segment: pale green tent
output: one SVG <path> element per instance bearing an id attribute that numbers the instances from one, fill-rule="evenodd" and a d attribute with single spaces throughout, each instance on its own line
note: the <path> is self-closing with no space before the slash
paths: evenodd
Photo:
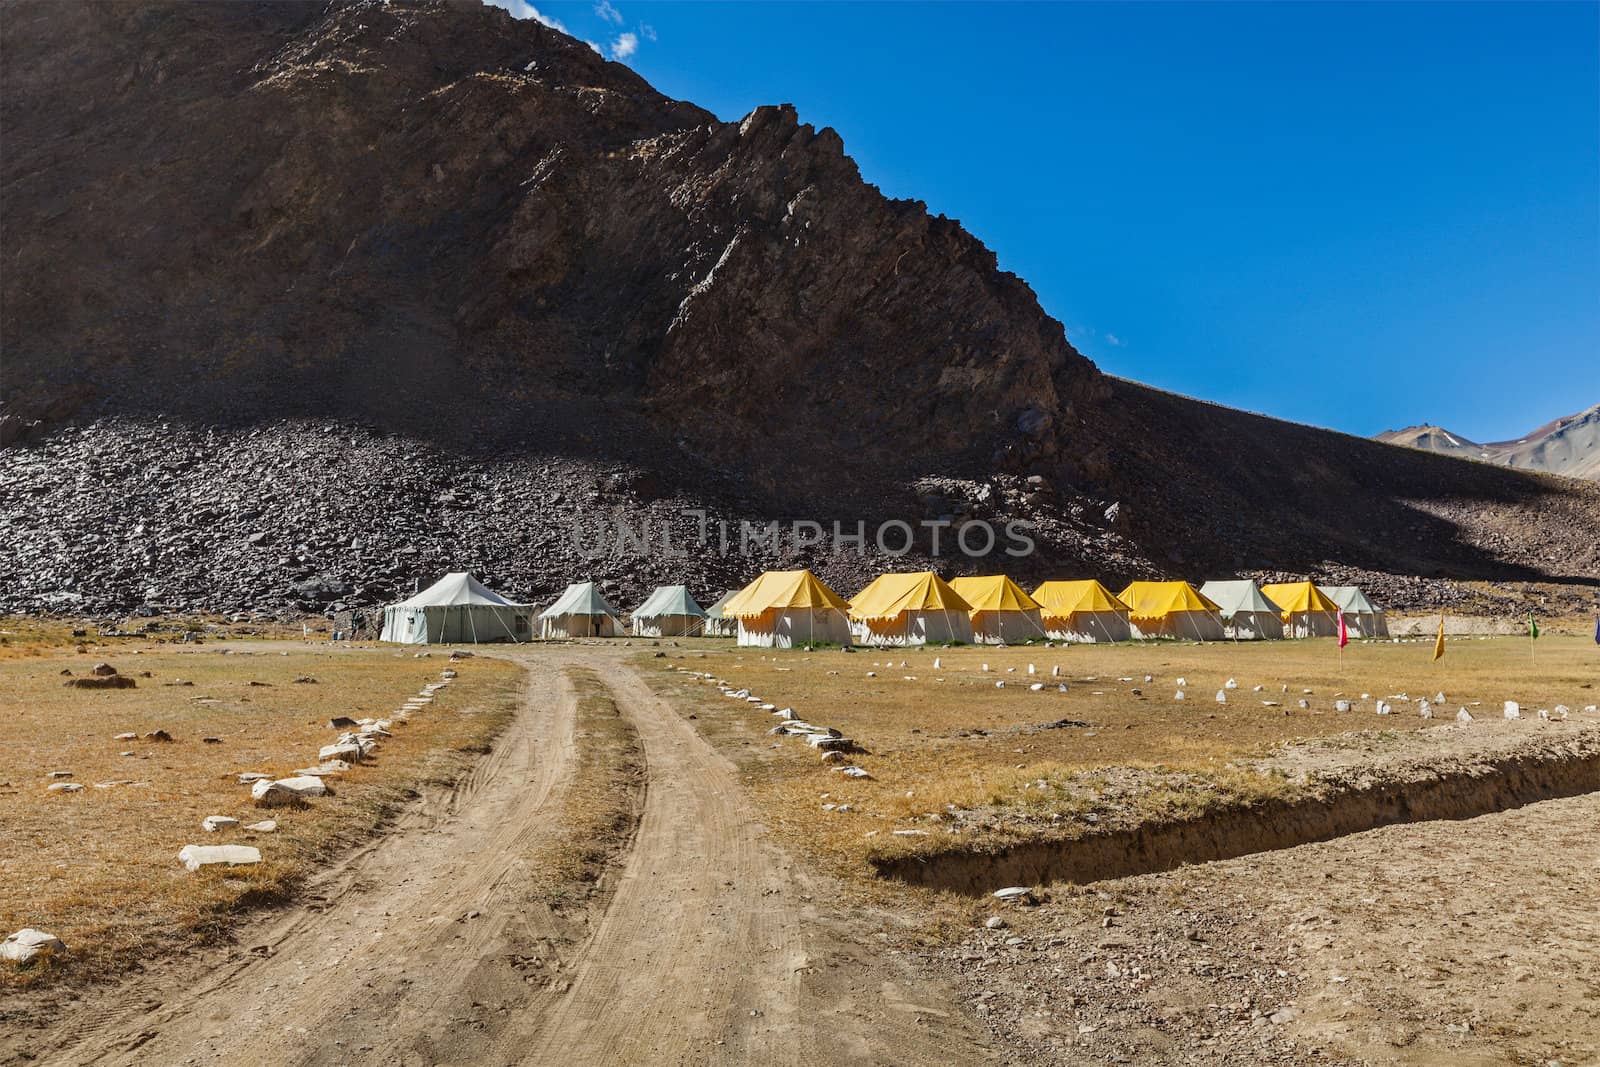
<path id="1" fill-rule="evenodd" d="M 1339 607 L 1350 636 L 1360 638 L 1389 638 L 1385 610 L 1373 602 L 1358 586 L 1319 586 L 1320 590 Z"/>
<path id="2" fill-rule="evenodd" d="M 540 634 L 542 638 L 607 637 L 620 636 L 622 629 L 617 612 L 601 594 L 595 582 L 570 584 L 560 598 L 550 607 L 540 613 Z"/>
<path id="3" fill-rule="evenodd" d="M 409 599 L 385 607 L 381 640 L 402 643 L 468 643 L 530 640 L 534 607 L 513 603 L 485 587 L 467 572 L 453 572 Z"/>
<path id="4" fill-rule="evenodd" d="M 1248 580 L 1207 581 L 1201 588 L 1200 593 L 1218 605 L 1226 637 L 1236 640 L 1283 639 L 1282 609 L 1262 592 L 1255 582 Z"/>
<path id="5" fill-rule="evenodd" d="M 728 590 L 706 610 L 702 625 L 702 635 L 709 637 L 736 637 L 738 628 L 736 619 L 725 616 L 722 610 L 724 605 L 737 594 L 739 590 Z"/>
<path id="6" fill-rule="evenodd" d="M 695 601 L 685 585 L 658 586 L 648 599 L 632 612 L 632 631 L 635 636 L 659 637 L 696 635 L 700 633 L 706 613 Z"/>

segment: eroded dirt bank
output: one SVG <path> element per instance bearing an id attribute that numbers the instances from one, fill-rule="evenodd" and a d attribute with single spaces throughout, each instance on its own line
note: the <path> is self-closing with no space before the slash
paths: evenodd
<path id="1" fill-rule="evenodd" d="M 910 856 L 883 857 L 873 861 L 878 874 L 911 884 L 979 896 L 1004 886 L 1065 882 L 1084 883 L 1163 871 L 1187 864 L 1209 862 L 1328 840 L 1389 825 L 1434 820 L 1460 820 L 1515 808 L 1535 802 L 1600 791 L 1600 731 L 1590 729 L 1574 736 L 1543 740 L 1490 756 L 1439 768 L 1413 762 L 1377 768 L 1353 781 L 1313 781 L 1286 798 L 1266 800 L 1248 806 L 1216 809 L 1197 817 L 1173 821 L 1155 821 L 1066 839 L 1032 842 L 993 850 L 956 848 Z"/>

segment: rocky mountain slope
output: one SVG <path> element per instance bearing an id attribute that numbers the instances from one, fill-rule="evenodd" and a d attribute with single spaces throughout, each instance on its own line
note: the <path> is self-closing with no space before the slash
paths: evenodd
<path id="1" fill-rule="evenodd" d="M 957 223 L 864 184 L 837 135 L 775 105 L 730 123 L 670 98 L 561 33 L 474 2 L 120 4 L 11 0 L 0 8 L 4 300 L 0 304 L 0 609 L 124 610 L 148 602 L 191 610 L 374 604 L 457 566 L 473 566 L 517 596 L 540 600 L 574 577 L 596 574 L 625 602 L 656 580 L 685 579 L 705 593 L 742 581 L 766 562 L 809 562 L 845 588 L 886 561 L 791 544 L 668 555 L 571 534 L 585 519 L 652 516 L 698 536 L 700 523 L 809 519 L 819 522 L 1030 521 L 1038 550 L 1027 557 L 934 555 L 925 530 L 908 558 L 966 574 L 1003 567 L 1021 577 L 1310 572 L 1344 578 L 1563 582 L 1580 593 L 1600 580 L 1600 487 L 1459 462 L 1222 409 L 1105 376 L 1073 348 L 1027 287 Z"/>
<path id="2" fill-rule="evenodd" d="M 1505 466 L 1600 481 L 1600 403 L 1579 413 L 1554 420 L 1515 440 L 1482 444 L 1429 424 L 1384 432 L 1376 436 L 1376 440 Z"/>

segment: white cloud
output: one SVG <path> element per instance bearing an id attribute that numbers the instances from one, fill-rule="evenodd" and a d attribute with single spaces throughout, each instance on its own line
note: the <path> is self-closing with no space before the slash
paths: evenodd
<path id="1" fill-rule="evenodd" d="M 639 27 L 639 33 L 647 40 L 651 42 L 657 41 L 657 33 L 651 25 L 641 23 Z"/>
<path id="2" fill-rule="evenodd" d="M 603 57 L 604 53 L 602 48 L 597 42 L 586 40 L 583 42 L 597 54 Z"/>
<path id="3" fill-rule="evenodd" d="M 559 32 L 568 33 L 566 26 L 560 20 L 542 13 L 529 0 L 485 0 L 492 6 L 502 7 L 515 17 L 521 19 L 531 19 Z"/>
<path id="4" fill-rule="evenodd" d="M 1116 335 L 1108 332 L 1105 336 L 1106 341 L 1114 347 L 1125 347 L 1126 343 Z"/>
<path id="5" fill-rule="evenodd" d="M 638 36 L 631 32 L 623 32 L 611 43 L 611 55 L 614 60 L 624 60 L 637 53 L 639 41 Z"/>
<path id="6" fill-rule="evenodd" d="M 594 13 L 602 19 L 620 25 L 625 21 L 622 14 L 611 4 L 610 0 L 603 0 L 594 7 Z"/>

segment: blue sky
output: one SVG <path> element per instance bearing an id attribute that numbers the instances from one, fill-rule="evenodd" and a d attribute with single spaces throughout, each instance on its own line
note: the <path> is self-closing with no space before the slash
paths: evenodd
<path id="1" fill-rule="evenodd" d="M 552 0 L 536 12 L 630 66 L 662 91 L 734 120 L 761 103 L 794 102 L 804 122 L 835 127 L 869 182 L 959 220 L 1030 284 L 1078 348 L 1109 372 L 1234 406 L 1365 435 L 1426 420 L 1480 440 L 1506 439 L 1600 399 L 1600 4 L 1240 4 L 688 3 Z M 497 0 L 525 18 L 535 11 L 525 0 Z"/>

